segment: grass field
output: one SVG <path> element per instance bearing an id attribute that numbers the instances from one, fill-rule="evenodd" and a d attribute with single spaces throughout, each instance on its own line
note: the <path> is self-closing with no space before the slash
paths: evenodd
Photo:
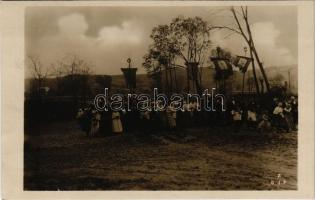
<path id="1" fill-rule="evenodd" d="M 79 129 L 76 122 L 56 122 L 43 125 L 37 129 L 36 134 L 25 134 L 24 159 L 24 190 L 31 190 L 279 190 L 297 190 L 297 132 L 264 134 L 247 131 L 235 133 L 226 127 L 212 129 L 208 128 L 195 128 L 176 133 L 166 132 L 148 135 L 132 133 L 122 135 L 100 136 L 93 138 L 88 138 Z M 275 183 L 279 180 L 283 180 L 280 185 Z M 281 178 L 276 179 L 279 173 Z M 275 184 L 271 184 L 273 180 Z"/>

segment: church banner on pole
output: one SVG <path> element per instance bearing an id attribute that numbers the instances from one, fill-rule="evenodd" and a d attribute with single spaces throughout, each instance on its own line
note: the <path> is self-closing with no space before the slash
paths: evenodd
<path id="1" fill-rule="evenodd" d="M 234 62 L 233 63 L 235 66 L 239 68 L 239 69 L 242 73 L 246 73 L 247 70 L 249 65 L 252 60 L 251 58 L 243 56 L 237 56 Z"/>

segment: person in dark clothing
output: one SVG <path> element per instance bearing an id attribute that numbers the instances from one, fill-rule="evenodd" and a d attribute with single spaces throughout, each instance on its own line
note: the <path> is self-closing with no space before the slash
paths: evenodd
<path id="1" fill-rule="evenodd" d="M 89 136 L 91 128 L 92 118 L 93 117 L 92 110 L 91 108 L 87 108 L 84 112 L 83 116 L 82 117 L 82 128 L 84 132 L 85 132 L 87 136 Z"/>
<path id="2" fill-rule="evenodd" d="M 287 103 L 286 101 L 285 106 L 283 110 L 285 121 L 285 126 L 287 130 L 292 130 L 293 128 L 292 112 L 292 108 L 290 103 L 288 101 Z"/>
<path id="3" fill-rule="evenodd" d="M 112 112 L 110 111 L 102 111 L 101 114 L 100 129 L 100 133 L 105 136 L 106 135 L 111 135 L 112 131 L 112 118 L 111 120 Z"/>
<path id="4" fill-rule="evenodd" d="M 295 97 L 293 95 L 291 98 L 292 115 L 292 122 L 293 120 L 292 128 L 293 130 L 297 130 L 298 120 L 298 103 Z"/>
<path id="5" fill-rule="evenodd" d="M 285 130 L 288 132 L 289 130 L 288 125 L 287 127 L 284 114 L 283 103 L 281 102 L 279 102 L 277 106 L 275 108 L 273 112 L 273 116 L 274 124 L 278 132 L 282 132 L 280 131 Z"/>

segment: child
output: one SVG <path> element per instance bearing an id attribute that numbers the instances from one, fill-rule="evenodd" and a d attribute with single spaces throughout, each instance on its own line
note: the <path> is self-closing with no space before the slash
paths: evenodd
<path id="1" fill-rule="evenodd" d="M 265 132 L 270 131 L 271 127 L 271 122 L 270 124 L 269 118 L 266 111 L 265 110 L 262 114 L 262 119 L 260 123 L 258 125 L 258 130 L 261 132 Z"/>

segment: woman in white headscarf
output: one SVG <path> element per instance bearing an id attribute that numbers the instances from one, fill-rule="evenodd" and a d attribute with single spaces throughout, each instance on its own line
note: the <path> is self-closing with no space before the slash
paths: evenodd
<path id="1" fill-rule="evenodd" d="M 166 113 L 167 115 L 168 125 L 171 130 L 174 130 L 176 127 L 176 111 L 173 106 L 169 105 L 167 108 Z"/>
<path id="2" fill-rule="evenodd" d="M 92 114 L 91 125 L 90 134 L 91 136 L 95 136 L 98 133 L 100 125 L 101 116 L 96 110 L 92 110 Z"/>
<path id="3" fill-rule="evenodd" d="M 123 131 L 123 129 L 120 117 L 120 113 L 116 111 L 113 111 L 112 114 L 112 132 L 115 133 L 122 133 Z"/>

